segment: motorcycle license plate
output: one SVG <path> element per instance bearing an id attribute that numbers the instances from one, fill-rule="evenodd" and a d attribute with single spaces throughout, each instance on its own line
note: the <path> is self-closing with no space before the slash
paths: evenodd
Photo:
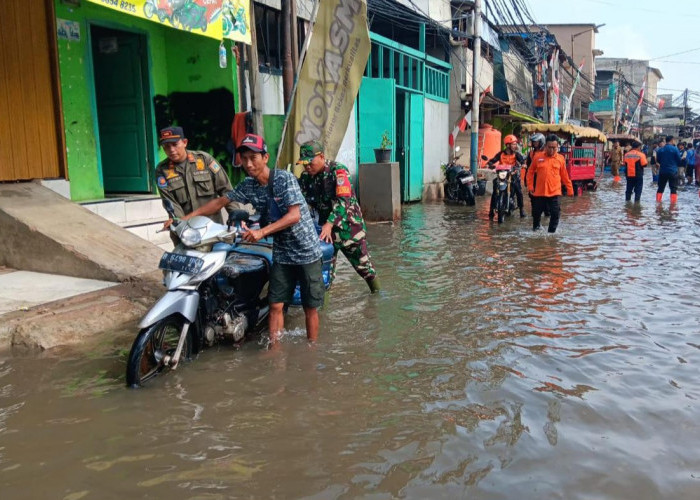
<path id="1" fill-rule="evenodd" d="M 159 268 L 163 270 L 180 272 L 193 275 L 198 273 L 201 269 L 204 263 L 203 259 L 197 257 L 180 254 L 165 252 L 161 258 L 159 265 Z"/>
<path id="2" fill-rule="evenodd" d="M 472 176 L 468 176 L 460 179 L 461 184 L 465 184 L 469 182 L 473 182 L 474 181 L 474 177 Z"/>

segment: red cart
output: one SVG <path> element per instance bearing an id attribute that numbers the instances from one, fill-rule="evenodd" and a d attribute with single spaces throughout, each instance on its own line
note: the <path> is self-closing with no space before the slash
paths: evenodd
<path id="1" fill-rule="evenodd" d="M 596 129 L 588 127 L 580 127 L 569 124 L 523 124 L 521 130 L 529 135 L 539 132 L 545 135 L 554 134 L 563 140 L 559 151 L 566 159 L 567 171 L 574 187 L 574 193 L 577 197 L 587 190 L 596 190 L 597 184 L 598 168 L 601 173 L 604 165 L 603 154 L 606 137 L 603 133 Z"/>

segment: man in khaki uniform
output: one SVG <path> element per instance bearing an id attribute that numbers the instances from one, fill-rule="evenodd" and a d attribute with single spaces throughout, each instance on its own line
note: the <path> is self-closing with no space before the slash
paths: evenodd
<path id="1" fill-rule="evenodd" d="M 158 164 L 156 168 L 156 180 L 160 195 L 165 204 L 165 200 L 169 200 L 172 204 L 175 216 L 179 218 L 192 212 L 212 200 L 223 196 L 233 188 L 225 172 L 212 156 L 205 152 L 199 151 L 190 151 L 186 149 L 188 142 L 181 127 L 168 127 L 161 130 L 159 136 L 159 142 L 168 158 Z M 220 213 L 210 216 L 213 221 L 220 223 L 225 223 Z"/>
<path id="2" fill-rule="evenodd" d="M 613 176 L 615 182 L 620 182 L 619 170 L 622 163 L 624 154 L 622 150 L 618 141 L 613 141 L 613 147 L 610 153 L 611 167 L 611 172 Z"/>

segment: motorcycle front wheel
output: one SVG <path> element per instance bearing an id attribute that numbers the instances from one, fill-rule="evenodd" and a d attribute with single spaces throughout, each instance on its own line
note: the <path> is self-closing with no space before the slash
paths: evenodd
<path id="1" fill-rule="evenodd" d="M 497 219 L 499 224 L 504 222 L 505 215 L 509 214 L 508 213 L 508 194 L 504 191 L 499 194 L 497 206 L 497 211 L 498 215 Z"/>
<path id="2" fill-rule="evenodd" d="M 164 360 L 165 356 L 174 356 L 184 323 L 184 319 L 179 315 L 171 315 L 140 331 L 133 343 L 127 362 L 126 379 L 127 386 L 134 388 L 139 387 L 165 370 Z M 179 364 L 190 358 L 192 351 L 192 333 L 190 329 L 187 334 L 180 356 Z"/>

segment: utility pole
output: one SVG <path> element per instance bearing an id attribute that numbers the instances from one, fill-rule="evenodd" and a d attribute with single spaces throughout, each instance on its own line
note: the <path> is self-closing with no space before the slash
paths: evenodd
<path id="1" fill-rule="evenodd" d="M 296 78 L 299 65 L 299 52 L 298 50 L 299 40 L 297 16 L 297 0 L 291 0 L 290 5 L 291 27 L 291 46 L 292 60 L 294 71 L 294 77 Z"/>
<path id="2" fill-rule="evenodd" d="M 282 39 L 283 43 L 283 96 L 285 114 L 289 107 L 292 95 L 294 83 L 294 71 L 292 50 L 291 5 L 297 0 L 282 0 L 281 4 L 282 30 L 283 35 Z"/>
<path id="3" fill-rule="evenodd" d="M 247 101 L 246 88 L 245 56 L 246 50 L 245 44 L 241 42 L 237 42 L 236 45 L 238 58 L 237 62 L 238 64 L 238 80 L 239 102 L 239 112 L 244 112 L 248 110 L 248 105 Z"/>
<path id="4" fill-rule="evenodd" d="M 684 94 L 683 118 L 683 126 L 686 126 L 687 115 L 688 99 L 688 88 L 686 88 Z"/>
<path id="5" fill-rule="evenodd" d="M 472 109 L 470 155 L 470 166 L 472 174 L 476 177 L 479 163 L 478 139 L 479 127 L 479 118 L 480 92 L 478 87 L 477 78 L 479 74 L 479 62 L 481 55 L 481 0 L 475 0 L 474 4 L 473 45 L 472 85 Z"/>
<path id="6" fill-rule="evenodd" d="M 617 84 L 615 88 L 614 113 L 613 130 L 612 128 L 614 134 L 617 134 L 618 126 L 618 115 L 619 99 L 621 91 L 621 80 L 619 70 L 619 63 L 616 63 L 616 68 L 615 75 L 613 78 L 617 77 Z"/>
<path id="7" fill-rule="evenodd" d="M 249 65 L 248 69 L 249 79 L 250 103 L 253 122 L 253 127 L 254 133 L 264 137 L 264 129 L 261 106 L 258 94 L 258 86 L 259 68 L 257 46 L 255 8 L 249 9 L 250 21 L 251 45 L 246 47 Z M 251 2 L 251 7 L 254 5 Z"/>

